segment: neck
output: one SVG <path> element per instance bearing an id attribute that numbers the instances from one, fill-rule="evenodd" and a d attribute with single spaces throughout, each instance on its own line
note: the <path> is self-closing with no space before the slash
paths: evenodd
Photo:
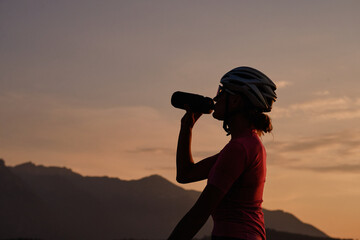
<path id="1" fill-rule="evenodd" d="M 230 130 L 231 137 L 234 138 L 242 135 L 245 133 L 250 131 L 251 129 L 251 125 L 248 119 L 247 119 L 241 114 L 236 114 L 229 119 L 228 123 Z"/>

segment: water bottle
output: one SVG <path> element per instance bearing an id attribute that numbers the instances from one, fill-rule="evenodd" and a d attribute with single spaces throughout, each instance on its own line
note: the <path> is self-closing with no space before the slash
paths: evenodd
<path id="1" fill-rule="evenodd" d="M 207 114 L 211 113 L 214 108 L 214 102 L 212 98 L 208 97 L 206 97 L 196 94 L 177 91 L 178 92 L 174 92 L 171 98 L 171 104 L 176 108 L 178 108 L 186 110 L 186 107 L 188 107 L 190 111 L 194 112 Z"/>

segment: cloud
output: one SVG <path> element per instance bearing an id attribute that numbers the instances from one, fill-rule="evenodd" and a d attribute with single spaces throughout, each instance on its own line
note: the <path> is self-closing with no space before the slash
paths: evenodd
<path id="1" fill-rule="evenodd" d="M 327 120 L 331 119 L 338 120 L 344 120 L 355 119 L 360 118 L 360 109 L 355 109 L 357 110 L 345 110 L 341 111 L 324 113 L 318 116 L 317 119 L 318 120 Z"/>
<path id="2" fill-rule="evenodd" d="M 356 99 L 348 97 L 340 97 L 336 98 L 321 98 L 303 102 L 299 103 L 292 104 L 286 107 L 275 107 L 272 113 L 272 117 L 280 119 L 283 118 L 292 118 L 297 117 L 304 118 L 308 118 L 315 121 L 338 120 L 342 120 L 355 119 L 360 118 L 360 102 L 359 98 Z"/>
<path id="3" fill-rule="evenodd" d="M 288 81 L 278 81 L 277 80 L 276 85 L 278 89 L 284 88 L 288 86 L 292 85 L 292 83 Z"/>
<path id="4" fill-rule="evenodd" d="M 360 98 L 357 98 L 355 101 L 355 105 L 360 106 Z"/>
<path id="5" fill-rule="evenodd" d="M 314 95 L 321 96 L 327 96 L 331 93 L 327 90 L 324 90 L 320 91 L 314 92 Z"/>
<path id="6" fill-rule="evenodd" d="M 268 153 L 268 161 L 269 165 L 285 167 L 286 168 L 302 170 L 310 170 L 320 172 L 350 172 L 348 173 L 360 172 L 360 131 L 343 131 L 330 134 L 326 134 L 313 137 L 304 137 L 297 139 L 278 140 L 265 143 Z"/>
<path id="7" fill-rule="evenodd" d="M 331 98 L 323 99 L 325 98 L 317 99 L 297 104 L 294 104 L 290 106 L 291 111 L 296 111 L 301 110 L 299 111 L 318 112 L 322 112 L 330 110 L 345 109 L 346 109 L 350 106 L 351 102 L 351 100 L 347 97 L 343 97 L 339 98 Z"/>
<path id="8" fill-rule="evenodd" d="M 129 150 L 126 152 L 133 153 L 139 153 L 156 154 L 163 154 L 168 155 L 175 156 L 175 147 L 174 149 L 170 148 L 158 147 L 137 147 L 137 148 L 130 150 Z"/>
<path id="9" fill-rule="evenodd" d="M 326 172 L 324 173 L 333 172 L 337 172 L 356 173 L 360 173 L 360 164 L 337 164 L 339 165 L 327 166 L 319 167 L 303 166 L 289 167 L 299 170 L 308 170 L 316 172 Z"/>

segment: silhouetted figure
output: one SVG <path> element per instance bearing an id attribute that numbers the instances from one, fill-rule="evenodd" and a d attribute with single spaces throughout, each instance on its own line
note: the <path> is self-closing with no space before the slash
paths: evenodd
<path id="1" fill-rule="evenodd" d="M 272 130 L 271 119 L 263 112 L 270 112 L 273 103 L 276 99 L 276 85 L 266 76 L 258 70 L 248 67 L 238 67 L 225 74 L 221 80 L 217 95 L 214 99 L 215 105 L 213 118 L 223 121 L 223 128 L 231 137 L 229 143 L 217 154 L 207 158 L 195 164 L 191 152 L 191 138 L 193 126 L 201 114 L 187 111 L 181 120 L 181 127 L 179 135 L 176 160 L 177 170 L 177 181 L 182 184 L 207 179 L 207 185 L 195 204 L 181 220 L 171 234 L 169 239 L 192 239 L 211 215 L 214 221 L 212 239 L 228 239 L 261 240 L 266 239 L 262 206 L 262 199 L 266 173 L 266 153 L 259 136 Z"/>

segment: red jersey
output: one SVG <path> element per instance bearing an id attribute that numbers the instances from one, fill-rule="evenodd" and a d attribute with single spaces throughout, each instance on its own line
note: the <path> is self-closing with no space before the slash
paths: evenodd
<path id="1" fill-rule="evenodd" d="M 208 176 L 208 183 L 223 191 L 225 195 L 222 201 L 212 214 L 214 222 L 213 235 L 223 237 L 232 237 L 253 240 L 266 240 L 264 221 L 262 209 L 263 195 L 263 191 L 266 174 L 266 153 L 261 141 L 255 131 L 250 130 L 240 136 L 232 139 L 230 141 L 217 156 L 217 159 Z"/>

